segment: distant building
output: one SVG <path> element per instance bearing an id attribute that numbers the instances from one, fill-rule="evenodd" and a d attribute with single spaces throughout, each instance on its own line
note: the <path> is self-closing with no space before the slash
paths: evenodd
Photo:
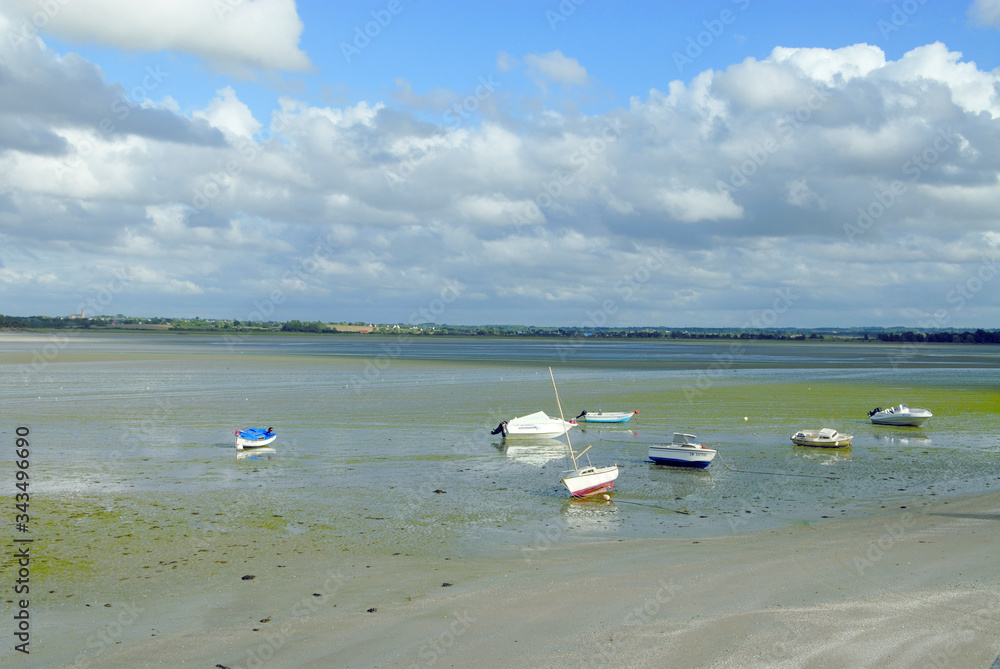
<path id="1" fill-rule="evenodd" d="M 71 319 L 86 319 L 85 314 L 83 309 L 80 310 L 82 311 L 78 314 L 72 314 L 66 317 L 66 318 Z"/>

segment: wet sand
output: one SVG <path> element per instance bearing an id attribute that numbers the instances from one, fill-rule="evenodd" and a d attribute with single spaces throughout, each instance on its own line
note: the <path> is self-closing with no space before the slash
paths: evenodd
<path id="1" fill-rule="evenodd" d="M 131 667 L 582 667 L 990 667 L 1000 651 L 1000 494 L 947 499 L 925 498 L 876 509 L 864 518 L 831 519 L 784 529 L 705 539 L 652 539 L 580 543 L 542 540 L 495 558 L 372 554 L 311 541 L 305 534 L 276 543 L 227 535 L 191 552 L 184 564 L 157 564 L 145 584 L 97 568 L 85 582 L 64 582 L 33 609 L 33 651 L 24 666 Z"/>

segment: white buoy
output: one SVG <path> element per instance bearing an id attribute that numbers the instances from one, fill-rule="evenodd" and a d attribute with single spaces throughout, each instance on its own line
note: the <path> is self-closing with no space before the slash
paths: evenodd
<path id="1" fill-rule="evenodd" d="M 745 415 L 743 420 L 745 421 L 748 421 L 748 417 L 746 416 Z"/>

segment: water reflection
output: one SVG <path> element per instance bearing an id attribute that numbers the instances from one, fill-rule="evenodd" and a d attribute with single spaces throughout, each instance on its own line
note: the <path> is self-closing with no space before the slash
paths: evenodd
<path id="1" fill-rule="evenodd" d="M 562 514 L 565 525 L 572 528 L 589 531 L 605 531 L 618 529 L 622 521 L 617 507 L 612 499 L 606 499 L 602 496 L 596 496 L 591 498 L 575 498 L 568 500 L 563 509 Z"/>
<path id="2" fill-rule="evenodd" d="M 881 431 L 872 436 L 883 445 L 910 446 L 928 446 L 932 445 L 932 439 L 920 428 L 911 428 L 908 430 L 895 430 L 888 432 Z"/>
<path id="3" fill-rule="evenodd" d="M 496 443 L 492 445 L 507 457 L 519 463 L 541 467 L 556 459 L 564 459 L 568 457 L 568 447 L 566 443 L 552 438 L 537 438 L 513 442 L 505 440 L 500 443 Z"/>

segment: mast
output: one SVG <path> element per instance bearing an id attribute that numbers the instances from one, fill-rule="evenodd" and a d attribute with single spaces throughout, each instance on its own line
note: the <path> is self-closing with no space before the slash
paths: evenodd
<path id="1" fill-rule="evenodd" d="M 561 420 L 565 423 L 557 388 L 554 380 L 554 376 L 551 369 L 551 365 L 548 368 L 552 382 L 559 410 Z M 573 451 L 569 435 L 569 429 L 567 429 L 564 434 L 565 434 L 573 467 L 574 469 L 578 469 L 576 456 Z"/>

